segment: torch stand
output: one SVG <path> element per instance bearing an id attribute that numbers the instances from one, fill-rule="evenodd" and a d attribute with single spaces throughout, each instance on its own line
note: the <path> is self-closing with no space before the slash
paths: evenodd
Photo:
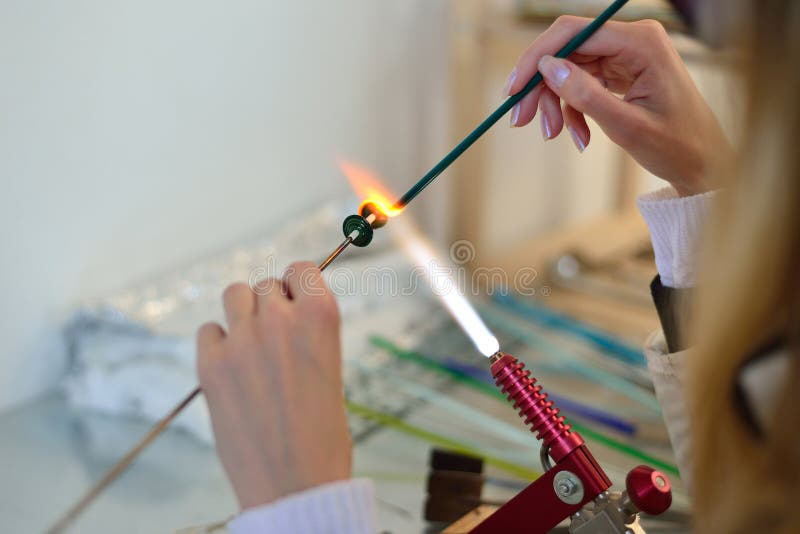
<path id="1" fill-rule="evenodd" d="M 559 412 L 523 364 L 510 355 L 498 352 L 491 359 L 491 370 L 496 384 L 518 411 L 520 416 L 542 442 L 541 457 L 544 474 L 468 532 L 475 534 L 547 533 L 564 520 L 571 517 L 570 532 L 584 534 L 631 534 L 644 532 L 639 525 L 639 511 L 656 516 L 669 509 L 672 500 L 669 480 L 664 474 L 646 466 L 637 466 L 626 476 L 626 492 L 607 492 L 612 483 L 589 450 L 580 435 L 570 429 Z"/>

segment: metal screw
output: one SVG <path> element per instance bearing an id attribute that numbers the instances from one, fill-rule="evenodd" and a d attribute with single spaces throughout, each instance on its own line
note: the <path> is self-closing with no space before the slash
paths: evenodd
<path id="1" fill-rule="evenodd" d="M 563 497 L 567 497 L 571 495 L 575 492 L 576 488 L 575 484 L 572 480 L 568 479 L 563 479 L 558 485 L 558 490 L 559 494 Z"/>
<path id="2" fill-rule="evenodd" d="M 570 504 L 578 504 L 583 500 L 584 494 L 583 485 L 578 477 L 574 473 L 565 470 L 557 473 L 553 480 L 553 487 L 556 494 L 563 502 Z"/>

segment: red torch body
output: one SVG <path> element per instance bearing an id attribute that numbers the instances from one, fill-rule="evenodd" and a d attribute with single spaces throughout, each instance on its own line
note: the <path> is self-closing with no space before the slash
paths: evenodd
<path id="1" fill-rule="evenodd" d="M 569 425 L 565 423 L 564 417 L 559 415 L 559 410 L 552 401 L 547 400 L 547 394 L 542 390 L 542 386 L 536 384 L 536 379 L 530 376 L 530 371 L 521 363 L 512 356 L 504 353 L 497 353 L 490 368 L 496 384 L 518 411 L 520 416 L 535 434 L 554 461 L 558 462 L 585 443 L 578 433 L 572 432 Z"/>
<path id="2" fill-rule="evenodd" d="M 606 491 L 611 487 L 611 481 L 587 448 L 582 437 L 571 429 L 542 388 L 519 361 L 510 355 L 499 352 L 491 358 L 491 371 L 496 383 L 537 438 L 542 441 L 542 461 L 545 473 L 472 530 L 473 534 L 547 533 L 562 521 L 577 513 L 588 503 L 608 502 Z M 669 484 L 662 484 L 666 477 L 644 465 L 633 469 L 641 476 L 629 477 L 637 487 L 632 500 L 623 495 L 620 510 L 622 533 L 629 519 L 634 520 L 639 509 L 651 513 L 662 513 L 668 506 Z M 639 488 L 640 478 L 649 488 Z M 655 489 L 649 489 L 651 479 Z M 639 499 L 644 494 L 648 499 Z"/>

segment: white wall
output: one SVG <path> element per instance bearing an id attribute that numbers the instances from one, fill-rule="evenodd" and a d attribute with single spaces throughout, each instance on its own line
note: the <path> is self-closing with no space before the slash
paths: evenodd
<path id="1" fill-rule="evenodd" d="M 53 384 L 63 369 L 58 326 L 74 303 L 220 247 L 243 235 L 251 235 L 286 215 L 348 189 L 332 163 L 338 153 L 372 165 L 403 185 L 426 165 L 426 114 L 437 113 L 435 103 L 419 107 L 429 81 L 445 71 L 444 1 L 421 0 L 349 0 L 305 2 L 230 1 L 6 0 L 0 3 L 0 291 L 0 409 L 29 398 Z"/>

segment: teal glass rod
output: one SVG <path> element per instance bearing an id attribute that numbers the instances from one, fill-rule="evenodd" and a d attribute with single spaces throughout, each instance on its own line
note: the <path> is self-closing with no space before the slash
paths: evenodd
<path id="1" fill-rule="evenodd" d="M 538 71 L 533 78 L 517 93 L 509 97 L 492 113 L 471 132 L 396 202 L 394 207 L 400 209 L 405 207 L 424 189 L 446 169 L 504 115 L 510 110 L 526 95 L 544 79 Z M 599 29 L 607 21 L 629 1 L 627 0 L 616 0 L 585 28 L 574 37 L 557 53 L 555 57 L 566 58 L 571 54 Z"/>

